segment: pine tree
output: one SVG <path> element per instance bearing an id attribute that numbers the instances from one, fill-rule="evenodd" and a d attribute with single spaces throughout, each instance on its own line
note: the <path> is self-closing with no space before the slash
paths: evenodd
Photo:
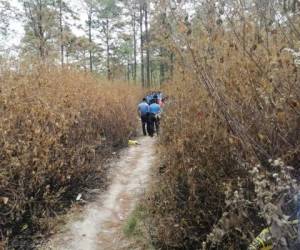
<path id="1" fill-rule="evenodd" d="M 66 32 L 70 32 L 70 28 L 69 27 L 73 25 L 71 23 L 66 20 L 70 18 L 71 18 L 71 22 L 77 19 L 77 13 L 74 12 L 66 1 L 62 0 L 57 0 L 56 4 L 58 19 L 59 25 L 58 42 L 59 40 L 60 53 L 61 65 L 63 66 L 65 62 L 65 54 Z"/>
<path id="2" fill-rule="evenodd" d="M 98 0 L 97 11 L 97 23 L 96 23 L 99 28 L 100 34 L 99 32 L 99 37 L 101 38 L 105 48 L 106 54 L 106 73 L 109 80 L 112 78 L 112 67 L 111 62 L 113 51 L 116 47 L 114 43 L 113 35 L 117 33 L 118 30 L 123 26 L 123 22 L 120 22 L 121 13 L 122 13 L 121 9 L 116 0 Z"/>
<path id="3" fill-rule="evenodd" d="M 27 53 L 31 53 L 38 56 L 44 62 L 49 55 L 50 55 L 51 51 L 55 45 L 54 40 L 57 33 L 56 15 L 55 6 L 55 2 L 48 0 L 19 0 L 23 5 L 24 10 L 25 28 L 25 35 L 23 39 L 24 48 L 23 52 Z"/>
<path id="4" fill-rule="evenodd" d="M 8 34 L 7 33 L 8 29 L 7 28 L 9 24 L 9 19 L 11 8 L 9 1 L 4 1 L 4 0 L 0 2 L 0 35 L 4 36 Z"/>

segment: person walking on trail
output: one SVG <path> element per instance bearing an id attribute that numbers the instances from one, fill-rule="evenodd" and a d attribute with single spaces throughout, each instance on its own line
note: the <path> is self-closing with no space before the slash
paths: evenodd
<path id="1" fill-rule="evenodd" d="M 150 109 L 149 104 L 147 102 L 146 98 L 143 98 L 142 102 L 138 105 L 138 112 L 141 119 L 142 124 L 142 128 L 144 136 L 146 136 L 147 135 L 146 130 L 146 124 L 148 127 L 147 123 L 148 125 L 148 117 Z"/>
<path id="2" fill-rule="evenodd" d="M 151 137 L 154 135 L 154 131 L 156 131 L 157 135 L 159 134 L 160 116 L 161 112 L 161 108 L 158 102 L 157 96 L 154 96 L 154 98 L 150 106 L 149 107 L 149 114 L 147 127 L 148 131 L 148 133 Z M 154 128 L 155 126 L 155 130 Z"/>
<path id="3" fill-rule="evenodd" d="M 146 100 L 149 105 L 151 104 L 151 101 L 153 97 L 152 93 L 151 93 L 146 96 Z"/>

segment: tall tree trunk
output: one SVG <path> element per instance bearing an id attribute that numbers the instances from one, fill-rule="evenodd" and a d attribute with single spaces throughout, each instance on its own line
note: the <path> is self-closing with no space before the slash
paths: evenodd
<path id="1" fill-rule="evenodd" d="M 130 61 L 128 57 L 127 64 L 127 81 L 130 82 Z"/>
<path id="2" fill-rule="evenodd" d="M 162 84 L 165 78 L 165 66 L 163 61 L 164 53 L 163 54 L 164 50 L 161 46 L 160 48 L 160 84 Z"/>
<path id="3" fill-rule="evenodd" d="M 151 67 L 151 70 L 150 75 L 151 83 L 155 82 L 155 76 L 154 71 Z"/>
<path id="4" fill-rule="evenodd" d="M 146 0 L 144 4 L 145 22 L 145 31 L 146 49 L 146 69 L 147 83 L 147 87 L 150 87 L 151 84 L 150 79 L 150 46 L 149 39 L 148 22 L 148 4 Z"/>
<path id="5" fill-rule="evenodd" d="M 83 55 L 83 64 L 84 70 L 86 73 L 87 69 L 86 56 L 86 51 L 84 48 Z"/>
<path id="6" fill-rule="evenodd" d="M 111 80 L 111 76 L 110 59 L 110 53 L 109 36 L 109 19 L 106 19 L 106 44 L 107 62 L 106 61 L 107 65 L 107 79 L 110 80 Z"/>
<path id="7" fill-rule="evenodd" d="M 67 48 L 66 50 L 66 60 L 67 66 L 69 63 L 69 52 Z"/>
<path id="8" fill-rule="evenodd" d="M 92 7 L 90 7 L 88 15 L 88 29 L 89 43 L 90 47 L 89 45 L 89 64 L 90 72 L 94 71 L 93 70 L 93 60 L 92 55 L 93 57 L 92 52 L 92 11 L 93 13 Z"/>
<path id="9" fill-rule="evenodd" d="M 43 7 L 41 2 L 39 2 L 38 7 L 39 7 L 38 18 L 38 27 L 39 45 L 39 49 L 40 57 L 42 60 L 43 62 L 45 59 L 45 46 L 44 37 L 43 20 L 43 16 L 42 11 L 43 13 Z"/>
<path id="10" fill-rule="evenodd" d="M 144 69 L 144 47 L 143 30 L 143 1 L 144 0 L 140 1 L 140 33 L 140 43 L 141 43 L 140 47 L 141 53 L 140 51 L 141 59 L 141 78 L 142 86 L 145 87 Z"/>
<path id="11" fill-rule="evenodd" d="M 134 56 L 134 60 L 133 75 L 133 79 L 136 84 L 137 70 L 137 47 L 136 30 L 136 10 L 134 9 L 132 24 L 133 26 L 133 34 Z"/>
<path id="12" fill-rule="evenodd" d="M 63 6 L 61 5 L 63 5 L 62 0 L 60 0 L 59 12 L 60 26 L 60 41 L 61 57 L 61 65 L 63 68 L 64 64 L 64 49 L 63 28 L 63 17 L 62 10 Z"/>
<path id="13" fill-rule="evenodd" d="M 164 81 L 166 77 L 165 78 L 165 73 L 168 69 L 167 65 L 166 60 L 168 56 L 167 50 L 162 46 L 161 48 L 160 46 L 160 68 L 159 81 L 161 85 Z M 167 12 L 166 1 L 163 1 L 162 4 L 161 12 L 160 16 L 161 14 L 160 20 L 161 18 L 161 24 L 164 30 L 169 31 L 169 27 L 166 24 Z M 172 65 L 172 62 L 171 63 Z"/>

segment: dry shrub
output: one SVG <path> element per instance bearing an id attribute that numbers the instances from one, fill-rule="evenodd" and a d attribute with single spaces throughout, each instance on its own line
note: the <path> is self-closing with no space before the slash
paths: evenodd
<path id="1" fill-rule="evenodd" d="M 2 74 L 0 100 L 0 235 L 0 242 L 6 240 L 18 247 L 22 247 L 21 243 L 26 245 L 24 238 L 19 241 L 18 235 L 28 235 L 38 232 L 45 233 L 50 225 L 48 219 L 63 211 L 75 199 L 77 194 L 86 188 L 103 187 L 106 180 L 106 174 L 105 161 L 110 157 L 112 150 L 126 145 L 128 138 L 134 135 L 136 127 L 136 100 L 140 93 L 139 89 L 119 83 L 107 83 L 99 81 L 84 73 L 73 71 L 62 71 L 54 69 L 42 69 L 35 72 L 20 74 Z"/>
<path id="2" fill-rule="evenodd" d="M 268 35 L 268 43 L 255 41 L 255 31 L 250 20 L 247 24 L 246 45 L 241 43 L 234 34 L 242 34 L 243 26 L 234 27 L 213 25 L 208 29 L 204 29 L 198 22 L 188 34 L 184 34 L 179 30 L 184 23 L 185 16 L 171 16 L 178 21 L 179 31 L 175 30 L 169 37 L 176 37 L 170 43 L 169 49 L 174 51 L 177 63 L 173 80 L 164 88 L 171 97 L 163 119 L 162 129 L 163 133 L 160 140 L 160 154 L 162 162 L 159 170 L 158 179 L 149 197 L 149 216 L 151 220 L 150 230 L 153 243 L 160 249 L 246 249 L 254 237 L 264 228 L 270 226 L 278 232 L 273 235 L 276 249 L 288 249 L 278 243 L 284 235 L 281 220 L 291 213 L 295 206 L 283 207 L 287 199 L 295 196 L 299 189 L 291 179 L 299 177 L 300 141 L 300 118 L 300 99 L 299 68 L 290 52 L 283 49 L 287 46 L 286 33 L 280 34 Z M 274 165 L 274 160 L 282 163 L 280 168 Z M 262 33 L 261 38 L 263 42 L 267 35 Z M 253 172 L 254 167 L 260 170 Z M 291 177 L 286 173 L 291 171 Z M 287 28 L 284 32 L 290 32 Z"/>

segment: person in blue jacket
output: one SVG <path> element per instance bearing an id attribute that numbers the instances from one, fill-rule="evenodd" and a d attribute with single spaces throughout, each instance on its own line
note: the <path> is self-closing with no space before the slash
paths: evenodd
<path id="1" fill-rule="evenodd" d="M 138 112 L 141 119 L 142 124 L 142 128 L 144 136 L 146 136 L 147 135 L 146 130 L 146 124 L 148 124 L 149 109 L 149 104 L 147 102 L 146 98 L 143 98 L 142 102 L 138 105 Z"/>
<path id="2" fill-rule="evenodd" d="M 158 135 L 159 133 L 160 120 L 161 108 L 159 104 L 158 105 L 158 100 L 157 96 L 154 96 L 154 97 L 151 104 L 150 104 L 149 109 L 148 124 L 147 123 L 148 134 L 152 137 L 154 134 L 154 132 L 155 130 Z"/>
<path id="3" fill-rule="evenodd" d="M 154 96 L 154 92 L 149 93 L 146 97 L 147 103 L 150 105 L 152 102 Z"/>

